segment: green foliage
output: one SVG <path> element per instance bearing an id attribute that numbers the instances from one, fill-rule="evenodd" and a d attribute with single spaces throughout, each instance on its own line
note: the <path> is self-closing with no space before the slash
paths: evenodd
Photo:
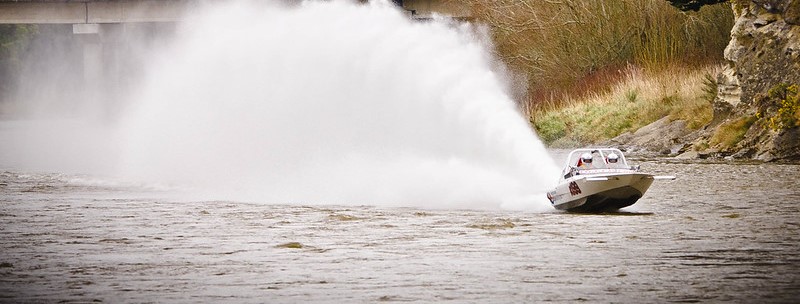
<path id="1" fill-rule="evenodd" d="M 634 89 L 630 89 L 632 90 L 628 90 L 625 94 L 625 97 L 628 102 L 636 102 L 638 98 L 638 90 Z"/>
<path id="2" fill-rule="evenodd" d="M 542 117 L 534 120 L 533 119 L 532 123 L 537 132 L 538 136 L 546 143 L 549 144 L 567 135 L 567 127 L 564 121 L 555 115 L 546 115 Z"/>
<path id="3" fill-rule="evenodd" d="M 727 0 L 666 0 L 673 6 L 683 11 L 698 11 L 703 6 L 708 5 L 719 4 L 717 3 L 727 2 Z"/>
<path id="4" fill-rule="evenodd" d="M 703 90 L 702 88 L 703 93 L 702 98 L 711 103 L 713 103 L 717 96 L 718 92 L 718 85 L 717 81 L 714 76 L 710 73 L 706 73 L 703 77 Z"/>
<path id="5" fill-rule="evenodd" d="M 9 80 L 10 76 L 18 71 L 21 67 L 22 55 L 27 48 L 31 40 L 38 32 L 38 27 L 34 25 L 26 25 L 0 24 L 0 100 L 6 92 L 7 93 L 12 85 Z"/>
<path id="6" fill-rule="evenodd" d="M 7 60 L 16 59 L 19 53 L 25 49 L 33 36 L 38 33 L 38 28 L 34 25 L 0 24 L 0 60 Z"/>
<path id="7" fill-rule="evenodd" d="M 769 127 L 774 130 L 781 130 L 800 126 L 800 95 L 798 92 L 798 85 L 779 84 L 769 90 L 768 93 L 770 100 L 774 101 L 777 108 L 775 115 L 769 119 Z"/>

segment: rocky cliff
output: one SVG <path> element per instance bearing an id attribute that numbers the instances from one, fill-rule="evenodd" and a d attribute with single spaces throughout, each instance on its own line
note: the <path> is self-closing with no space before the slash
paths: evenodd
<path id="1" fill-rule="evenodd" d="M 731 40 L 725 51 L 725 56 L 730 65 L 718 77 L 718 95 L 714 103 L 715 116 L 711 126 L 714 130 L 693 143 L 701 152 L 764 160 L 791 159 L 800 159 L 800 107 L 797 88 L 800 83 L 800 0 L 734 1 L 733 6 L 736 21 L 731 32 Z M 727 143 L 720 139 L 731 138 Z M 738 132 L 744 135 L 734 136 Z"/>
<path id="2" fill-rule="evenodd" d="M 696 132 L 689 132 L 681 126 L 681 121 L 670 122 L 663 119 L 637 132 L 641 135 L 630 134 L 614 139 L 611 143 L 664 154 L 680 154 L 679 157 L 690 158 L 724 157 L 757 159 L 766 161 L 785 160 L 800 160 L 800 38 L 800 0 L 733 0 L 732 5 L 736 20 L 731 33 L 731 40 L 725 51 L 727 65 L 717 77 L 717 95 L 713 103 L 714 118 L 708 125 Z"/>

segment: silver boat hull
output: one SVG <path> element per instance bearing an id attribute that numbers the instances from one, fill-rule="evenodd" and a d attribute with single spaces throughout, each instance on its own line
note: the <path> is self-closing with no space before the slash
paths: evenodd
<path id="1" fill-rule="evenodd" d="M 632 205 L 642 197 L 654 180 L 653 175 L 642 173 L 616 173 L 612 174 L 584 175 L 577 175 L 564 180 L 552 191 L 547 194 L 555 209 L 579 212 L 595 212 L 612 211 Z"/>

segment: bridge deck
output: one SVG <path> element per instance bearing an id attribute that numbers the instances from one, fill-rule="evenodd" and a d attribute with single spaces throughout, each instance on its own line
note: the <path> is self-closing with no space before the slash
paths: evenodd
<path id="1" fill-rule="evenodd" d="M 112 23 L 135 22 L 170 22 L 179 20 L 184 10 L 197 2 L 190 0 L 126 0 L 110 1 L 94 0 L 52 1 L 6 1 L 0 1 L 0 23 L 10 24 L 83 23 Z"/>
<path id="2" fill-rule="evenodd" d="M 102 23 L 155 22 L 172 22 L 180 20 L 185 9 L 198 5 L 200 0 L 0 0 L 0 24 L 40 24 L 55 23 L 74 24 L 87 23 L 91 24 Z M 406 10 L 414 13 L 413 18 L 431 18 L 432 11 L 458 18 L 467 18 L 470 14 L 468 6 L 463 3 L 453 2 L 446 0 L 405 0 L 396 2 Z"/>

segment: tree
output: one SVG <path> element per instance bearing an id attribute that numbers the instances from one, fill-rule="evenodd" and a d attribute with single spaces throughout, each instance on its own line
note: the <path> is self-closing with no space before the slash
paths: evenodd
<path id="1" fill-rule="evenodd" d="M 38 29 L 36 25 L 0 24 L 0 102 L 4 101 L 5 95 L 9 93 L 13 84 L 11 80 L 13 77 L 22 67 L 21 58 L 27 48 L 29 43 L 37 33 Z"/>
<path id="2" fill-rule="evenodd" d="M 726 0 L 666 0 L 673 6 L 683 11 L 689 11 L 687 10 L 698 11 L 703 5 L 711 5 L 720 3 L 728 1 Z"/>

